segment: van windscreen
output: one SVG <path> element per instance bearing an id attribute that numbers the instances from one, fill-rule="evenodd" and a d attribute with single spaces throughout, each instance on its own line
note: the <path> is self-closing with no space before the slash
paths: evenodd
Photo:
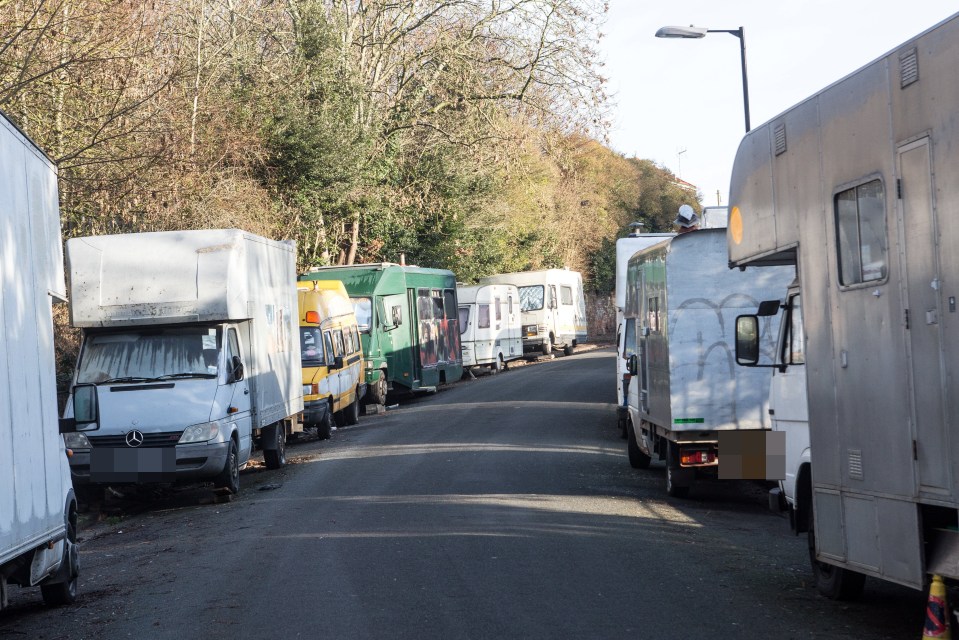
<path id="1" fill-rule="evenodd" d="M 318 327 L 304 326 L 300 326 L 301 359 L 303 364 L 307 366 L 317 366 L 325 364 L 323 345 L 321 331 Z"/>
<path id="2" fill-rule="evenodd" d="M 544 305 L 544 285 L 534 285 L 532 286 L 519 287 L 519 291 L 522 311 L 533 311 L 543 309 Z"/>

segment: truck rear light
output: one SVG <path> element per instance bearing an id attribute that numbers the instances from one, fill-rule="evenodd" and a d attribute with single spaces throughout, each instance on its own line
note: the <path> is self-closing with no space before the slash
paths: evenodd
<path id="1" fill-rule="evenodd" d="M 682 466 L 698 466 L 714 464 L 716 461 L 716 454 L 715 450 L 709 449 L 685 449 L 680 452 L 680 462 Z"/>

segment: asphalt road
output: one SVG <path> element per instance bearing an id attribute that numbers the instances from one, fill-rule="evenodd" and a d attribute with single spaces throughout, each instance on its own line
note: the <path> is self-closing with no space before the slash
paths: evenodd
<path id="1" fill-rule="evenodd" d="M 0 638 L 350 638 L 901 638 L 921 635 L 925 604 L 922 593 L 870 580 L 861 602 L 836 604 L 819 596 L 811 586 L 804 539 L 791 536 L 785 519 L 768 511 L 763 487 L 747 482 L 700 482 L 685 501 L 665 496 L 663 467 L 632 471 L 615 427 L 613 353 L 595 350 L 457 384 L 434 395 L 410 400 L 384 415 L 364 417 L 358 426 L 338 431 L 330 442 L 309 441 L 289 448 L 294 463 L 277 472 L 244 472 L 240 497 L 228 504 L 196 504 L 209 490 L 185 489 L 140 502 L 83 529 L 81 599 L 73 607 L 44 608 L 37 590 L 14 590 L 11 608 L 0 614 Z"/>

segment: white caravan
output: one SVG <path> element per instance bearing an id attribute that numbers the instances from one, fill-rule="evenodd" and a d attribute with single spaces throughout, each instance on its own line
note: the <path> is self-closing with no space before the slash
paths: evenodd
<path id="1" fill-rule="evenodd" d="M 77 238 L 67 241 L 72 325 L 83 328 L 83 340 L 75 373 L 74 388 L 94 389 L 98 397 L 99 417 L 67 442 L 75 452 L 70 462 L 75 484 L 159 483 L 199 479 L 213 480 L 216 487 L 234 493 L 239 490 L 239 471 L 249 459 L 255 440 L 261 445 L 268 468 L 284 465 L 286 435 L 302 428 L 298 418 L 304 406 L 297 312 L 295 249 L 292 242 L 278 242 L 233 229 L 150 233 Z"/>
<path id="2" fill-rule="evenodd" d="M 66 300 L 58 203 L 57 169 L 52 162 L 0 113 L 0 311 L 0 447 L 0 610 L 8 604 L 8 583 L 26 587 L 39 586 L 47 604 L 65 604 L 75 601 L 78 575 L 77 504 L 71 484 L 67 455 L 58 425 L 52 302 Z"/>
<path id="3" fill-rule="evenodd" d="M 638 233 L 616 240 L 615 298 L 617 335 L 617 367 L 616 374 L 617 404 L 619 412 L 619 424 L 623 437 L 626 437 L 626 399 L 624 393 L 624 382 L 628 380 L 627 362 L 630 355 L 632 355 L 635 343 L 635 322 L 625 323 L 624 317 L 627 275 L 627 266 L 630 258 L 637 252 L 675 235 L 674 233 Z"/>
<path id="4" fill-rule="evenodd" d="M 648 468 L 653 457 L 666 461 L 666 489 L 671 496 L 686 496 L 697 475 L 725 478 L 780 478 L 771 470 L 758 475 L 754 469 L 765 465 L 765 455 L 760 452 L 758 463 L 747 469 L 745 451 L 754 446 L 759 452 L 777 451 L 776 442 L 768 439 L 767 399 L 770 380 L 766 372 L 734 366 L 735 318 L 745 310 L 755 309 L 759 302 L 784 291 L 793 276 L 789 266 L 748 273 L 728 270 L 724 229 L 706 229 L 680 234 L 637 253 L 629 262 L 625 319 L 636 322 L 634 354 L 628 361 L 632 377 L 628 386 L 628 459 L 633 468 Z M 774 349 L 777 318 L 766 318 L 762 329 L 760 347 L 768 354 Z"/>
<path id="5" fill-rule="evenodd" d="M 959 80 L 959 13 L 746 134 L 738 150 L 730 182 L 729 264 L 759 273 L 773 265 L 792 265 L 799 279 L 784 310 L 794 327 L 773 362 L 774 426 L 787 434 L 789 475 L 783 485 L 796 530 L 809 533 L 810 554 L 817 587 L 828 596 L 840 598 L 857 596 L 867 575 L 921 589 L 932 573 L 959 580 L 959 395 L 954 392 L 959 359 L 959 279 L 959 183 L 951 177 L 959 170 L 959 120 Z M 741 362 L 763 364 L 748 333 L 766 316 L 743 317 L 738 355 Z M 763 314 L 778 312 L 774 305 L 764 305 Z M 778 395 L 796 402 L 781 407 Z"/>
<path id="6" fill-rule="evenodd" d="M 516 286 L 505 284 L 465 286 L 457 285 L 457 296 L 459 307 L 459 319 L 463 367 L 488 366 L 493 373 L 504 370 L 509 361 L 523 357 L 522 325 L 519 292 Z"/>
<path id="7" fill-rule="evenodd" d="M 480 284 L 512 284 L 518 288 L 520 297 L 524 353 L 535 352 L 550 355 L 555 348 L 561 348 L 565 355 L 571 355 L 576 345 L 587 340 L 587 327 L 584 295 L 580 272 L 565 269 L 550 269 L 546 270 L 500 274 L 479 279 Z"/>

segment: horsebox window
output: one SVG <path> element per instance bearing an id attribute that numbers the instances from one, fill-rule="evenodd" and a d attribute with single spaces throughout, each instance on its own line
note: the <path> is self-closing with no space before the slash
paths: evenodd
<path id="1" fill-rule="evenodd" d="M 885 279 L 887 274 L 887 240 L 883 183 L 877 179 L 837 193 L 834 199 L 837 245 L 839 255 L 840 283 L 847 286 Z"/>
<path id="2" fill-rule="evenodd" d="M 561 296 L 561 303 L 564 305 L 572 305 L 573 301 L 572 288 L 567 286 L 561 286 L 560 290 Z"/>

